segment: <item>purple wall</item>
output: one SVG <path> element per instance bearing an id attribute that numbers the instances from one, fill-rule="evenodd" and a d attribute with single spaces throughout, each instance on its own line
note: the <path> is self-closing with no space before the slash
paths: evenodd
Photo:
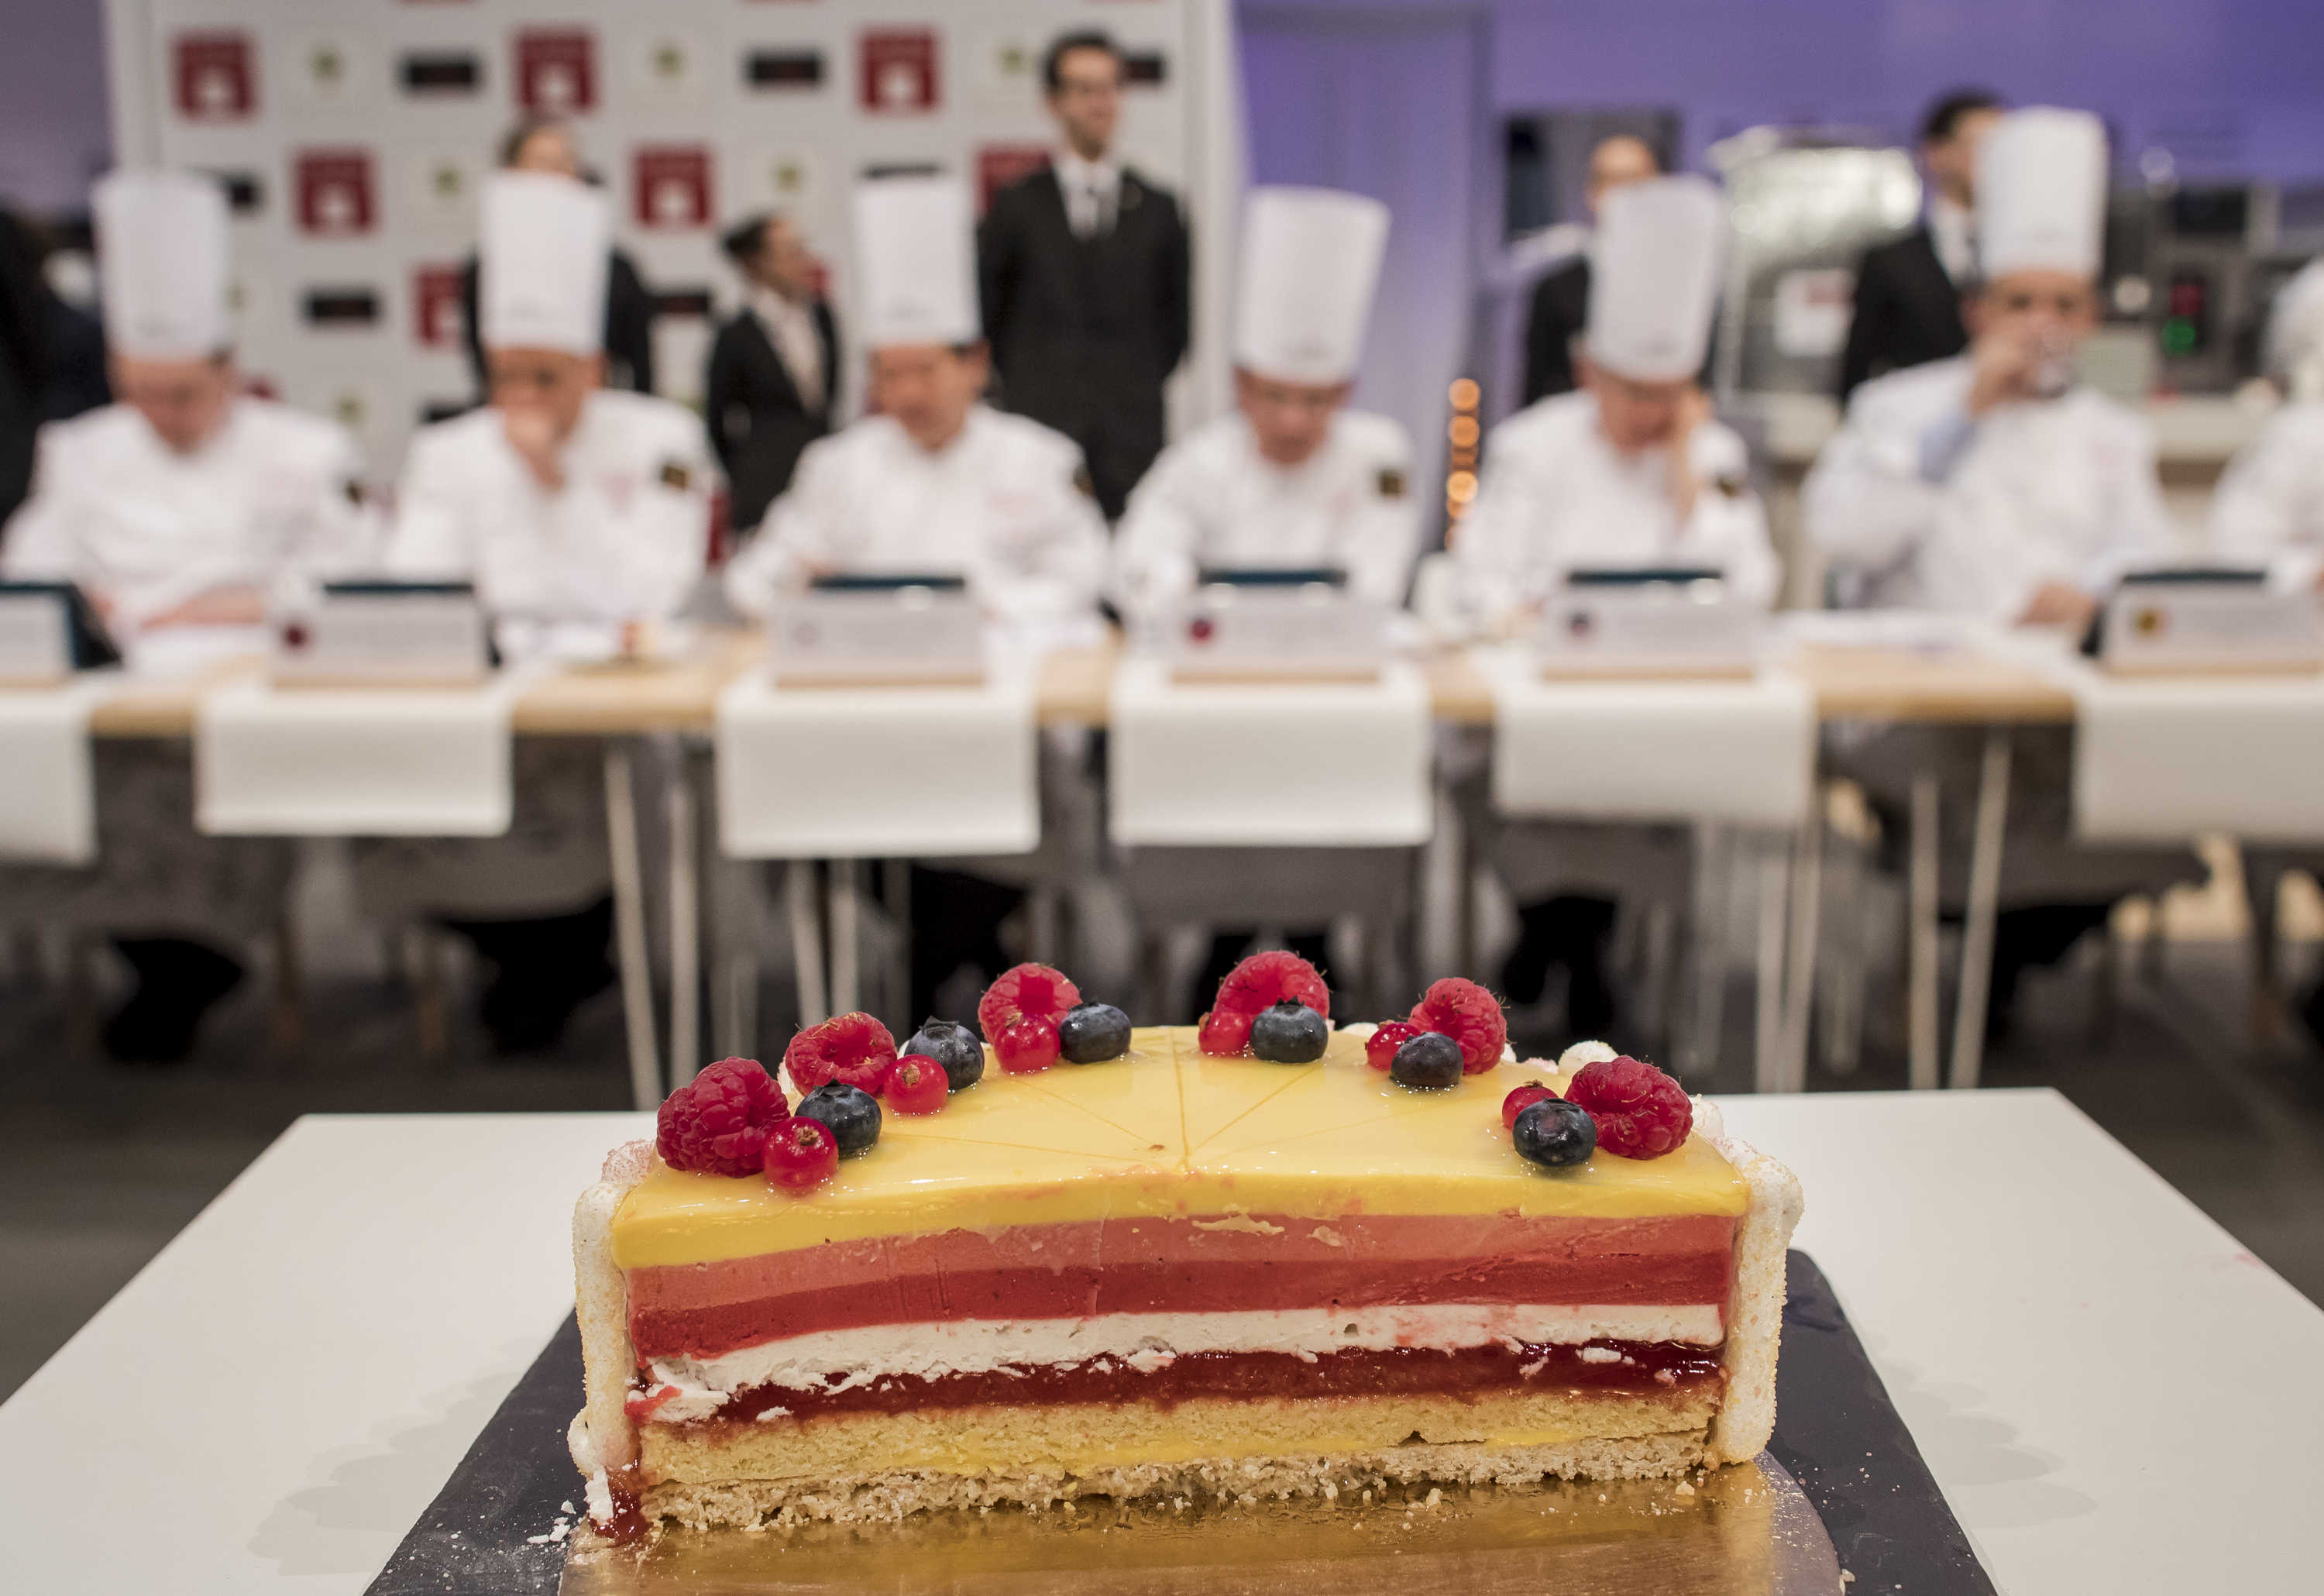
<path id="1" fill-rule="evenodd" d="M 1489 111 L 1647 106 L 1680 109 L 1691 160 L 1719 137 L 1760 122 L 1843 124 L 1886 130 L 1902 140 L 1932 95 L 1960 82 L 1987 83 L 2018 102 L 2046 101 L 2092 108 L 2111 119 L 2127 155 L 2158 145 L 2172 151 L 2182 175 L 2324 182 L 2324 5 L 2314 0 L 1688 0 L 1656 5 L 1615 0 L 1243 0 L 1247 9 L 1339 13 L 1347 26 L 1412 11 L 1481 14 L 1488 26 Z M 1267 102 L 1267 84 L 1255 74 L 1250 85 L 1254 119 Z"/>
<path id="2" fill-rule="evenodd" d="M 81 209 L 88 182 L 109 163 L 110 134 L 101 0 L 0 0 L 0 200 L 40 214 Z"/>

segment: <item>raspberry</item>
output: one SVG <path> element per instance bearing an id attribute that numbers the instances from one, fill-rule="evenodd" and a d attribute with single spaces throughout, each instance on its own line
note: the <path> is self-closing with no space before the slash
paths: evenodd
<path id="1" fill-rule="evenodd" d="M 733 1056 L 706 1067 L 692 1082 L 675 1090 L 659 1108 L 657 1146 L 665 1162 L 674 1169 L 733 1176 L 752 1175 L 759 1168 L 769 1131 L 789 1114 L 789 1106 L 779 1086 L 759 1061 Z"/>
<path id="2" fill-rule="evenodd" d="M 1054 1019 L 1025 1014 L 1006 1026 L 993 1043 L 996 1058 L 1005 1074 L 1032 1073 L 1046 1069 L 1057 1062 L 1061 1052 L 1060 1032 Z"/>
<path id="3" fill-rule="evenodd" d="M 892 1035 L 880 1020 L 867 1014 L 856 1012 L 843 1015 L 797 1033 L 787 1048 L 784 1062 L 796 1086 L 805 1094 L 835 1079 L 876 1095 L 898 1054 Z"/>
<path id="4" fill-rule="evenodd" d="M 1385 1072 L 1391 1068 L 1396 1053 L 1403 1043 L 1422 1033 L 1422 1029 L 1400 1019 L 1380 1022 L 1366 1043 L 1366 1057 L 1371 1068 Z"/>
<path id="5" fill-rule="evenodd" d="M 1021 1017 L 1047 1019 L 1053 1027 L 1083 1001 L 1074 983 L 1060 972 L 1048 966 L 1028 963 L 1010 968 L 993 982 L 978 1002 L 977 1018 L 985 1038 L 998 1047 L 1001 1033 Z"/>
<path id="6" fill-rule="evenodd" d="M 828 1128 L 812 1118 L 796 1117 L 787 1120 L 765 1140 L 763 1171 L 772 1185 L 801 1191 L 825 1180 L 838 1169 L 838 1151 L 835 1140 Z"/>
<path id="7" fill-rule="evenodd" d="M 1241 961 L 1222 982 L 1213 1009 L 1253 1016 L 1280 1001 L 1297 1001 L 1329 1019 L 1330 1010 L 1329 991 L 1323 978 L 1311 964 L 1293 953 L 1279 950 L 1257 954 Z"/>
<path id="8" fill-rule="evenodd" d="M 1222 1006 L 1204 1014 L 1198 1028 L 1198 1047 L 1204 1055 L 1215 1056 L 1234 1056 L 1247 1053 L 1250 1029 L 1255 1014 L 1231 1010 Z"/>
<path id="9" fill-rule="evenodd" d="M 1513 1128 L 1519 1112 L 1536 1102 L 1554 1099 L 1557 1095 L 1554 1090 L 1536 1081 L 1530 1081 L 1508 1093 L 1503 1100 L 1502 1112 L 1505 1128 Z"/>
<path id="10" fill-rule="evenodd" d="M 948 1079 L 941 1064 L 934 1059 L 907 1055 L 890 1069 L 881 1094 L 887 1105 L 899 1113 L 915 1115 L 936 1112 L 944 1107 L 949 1093 Z"/>
<path id="11" fill-rule="evenodd" d="M 1683 1089 L 1671 1076 L 1650 1064 L 1622 1055 L 1611 1060 L 1589 1063 L 1575 1075 L 1568 1087 L 1565 1099 L 1584 1108 L 1596 1121 L 1599 1146 L 1618 1157 L 1640 1159 L 1656 1158 L 1677 1149 L 1687 1138 L 1693 1120 L 1691 1102 Z"/>
<path id="12" fill-rule="evenodd" d="M 1411 1024 L 1421 1029 L 1436 1031 L 1452 1038 L 1461 1046 L 1464 1073 L 1472 1074 L 1492 1069 L 1499 1061 L 1507 1040 L 1507 1023 L 1498 1001 L 1480 985 L 1462 978 L 1445 978 L 1433 984 L 1409 1015 Z"/>

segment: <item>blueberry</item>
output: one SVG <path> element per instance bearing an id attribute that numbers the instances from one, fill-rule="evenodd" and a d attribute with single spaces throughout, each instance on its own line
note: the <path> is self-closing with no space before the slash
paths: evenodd
<path id="1" fill-rule="evenodd" d="M 1286 1001 L 1276 1003 L 1254 1017 L 1250 1034 L 1251 1054 L 1261 1060 L 1292 1064 L 1314 1062 L 1323 1056 L 1330 1035 L 1329 1022 L 1323 1015 L 1297 1001 Z"/>
<path id="2" fill-rule="evenodd" d="M 1075 1064 L 1088 1064 L 1120 1058 L 1130 1049 L 1131 1025 L 1126 1014 L 1115 1006 L 1101 1003 L 1084 1003 L 1071 1010 L 1059 1022 L 1060 1054 L 1065 1061 Z"/>
<path id="3" fill-rule="evenodd" d="M 957 1092 L 977 1083 L 984 1071 L 985 1051 L 974 1030 L 963 1024 L 930 1017 L 899 1050 L 903 1055 L 918 1055 L 936 1060 L 945 1071 L 950 1091 Z"/>
<path id="4" fill-rule="evenodd" d="M 808 1093 L 797 1107 L 797 1115 L 818 1121 L 830 1131 L 841 1158 L 853 1157 L 870 1150 L 879 1141 L 882 1113 L 875 1097 L 857 1087 L 833 1080 Z"/>
<path id="5" fill-rule="evenodd" d="M 1578 1103 L 1554 1098 L 1534 1102 L 1517 1115 L 1513 1130 L 1516 1149 L 1525 1158 L 1550 1168 L 1581 1164 L 1591 1158 L 1597 1145 L 1597 1129 L 1591 1114 Z"/>
<path id="6" fill-rule="evenodd" d="M 1391 1063 L 1390 1078 L 1409 1089 L 1437 1090 L 1454 1086 L 1463 1075 L 1463 1060 L 1459 1043 L 1443 1033 L 1428 1031 L 1407 1039 L 1397 1047 Z"/>

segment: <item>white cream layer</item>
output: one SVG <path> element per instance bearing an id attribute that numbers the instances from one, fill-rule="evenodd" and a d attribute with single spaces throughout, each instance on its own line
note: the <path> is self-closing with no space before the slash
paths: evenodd
<path id="1" fill-rule="evenodd" d="M 656 1360 L 650 1365 L 653 1379 L 678 1390 L 652 1416 L 675 1423 L 710 1416 L 730 1393 L 768 1385 L 806 1391 L 841 1392 L 899 1375 L 927 1379 L 1110 1360 L 1145 1373 L 1166 1366 L 1182 1352 L 1275 1352 L 1307 1359 L 1341 1350 L 1413 1347 L 1451 1350 L 1499 1343 L 1576 1345 L 1612 1341 L 1717 1345 L 1722 1338 L 1721 1313 L 1716 1305 L 1458 1305 L 1111 1315 L 1089 1317 L 903 1324 L 819 1333 L 763 1343 L 714 1358 Z"/>

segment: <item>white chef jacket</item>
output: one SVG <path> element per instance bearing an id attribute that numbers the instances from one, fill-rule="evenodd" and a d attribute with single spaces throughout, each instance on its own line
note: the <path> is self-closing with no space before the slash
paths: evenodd
<path id="1" fill-rule="evenodd" d="M 2289 405 L 2271 418 L 2260 434 L 2237 453 L 2220 480 L 2213 496 L 2209 523 L 2212 553 L 2225 562 L 2267 565 L 2278 586 L 2312 587 L 2324 568 L 2324 401 L 2311 401 Z"/>
<path id="2" fill-rule="evenodd" d="M 715 470 L 703 422 L 691 410 L 651 395 L 602 390 L 592 392 L 560 454 L 565 483 L 554 494 L 543 489 L 504 436 L 503 413 L 488 407 L 423 429 L 412 438 L 385 558 L 391 573 L 412 578 L 473 580 L 485 606 L 495 613 L 552 621 L 608 623 L 668 616 L 683 604 L 706 568 Z"/>
<path id="3" fill-rule="evenodd" d="M 1808 538 L 1836 564 L 1868 577 L 1870 604 L 1980 614 L 2006 623 L 2016 621 L 2039 586 L 2055 581 L 2100 595 L 2128 569 L 2169 559 L 2176 542 L 2156 480 L 2153 438 L 2143 420 L 2092 390 L 2077 386 L 2057 399 L 2006 403 L 1971 421 L 1965 408 L 1973 376 L 1970 358 L 1960 356 L 1890 374 L 1856 390 L 1841 431 L 1830 442 L 1803 484 L 1803 521 Z"/>
<path id="4" fill-rule="evenodd" d="M 1459 527 L 1453 548 L 1463 586 L 1482 615 L 1497 618 L 1552 594 L 1576 568 L 1665 566 L 1718 567 L 1738 597 L 1759 605 L 1772 603 L 1779 576 L 1761 503 L 1749 484 L 1748 454 L 1739 438 L 1723 424 L 1705 420 L 1689 440 L 1690 464 L 1699 484 L 1693 513 L 1682 526 L 1668 492 L 1668 450 L 1659 444 L 1630 454 L 1616 450 L 1600 431 L 1596 397 L 1584 390 L 1540 400 L 1496 427 L 1488 439 L 1480 492 Z"/>
<path id="5" fill-rule="evenodd" d="M 1028 419 L 979 406 L 972 407 L 959 433 L 940 450 L 925 450 L 890 416 L 869 416 L 806 448 L 789 489 L 773 504 L 757 539 L 726 568 L 726 591 L 739 610 L 760 616 L 815 575 L 839 571 L 961 575 L 985 613 L 1007 623 L 1040 623 L 1093 613 L 1106 566 L 1104 521 L 1088 491 L 1080 450 L 1070 439 Z"/>
<path id="6" fill-rule="evenodd" d="M 1313 456 L 1296 466 L 1278 466 L 1263 457 L 1248 420 L 1239 412 L 1218 418 L 1166 449 L 1134 491 L 1115 538 L 1116 596 L 1127 613 L 1147 617 L 1166 610 L 1192 591 L 1202 567 L 1332 567 L 1347 572 L 1350 592 L 1392 606 L 1401 604 L 1421 540 L 1422 515 L 1411 484 L 1411 447 L 1403 428 L 1385 417 L 1341 411 Z"/>
<path id="7" fill-rule="evenodd" d="M 245 397 L 234 399 L 217 432 L 189 454 L 171 450 L 134 407 L 120 403 L 43 427 L 38 436 L 32 493 L 9 522 L 0 547 L 0 572 L 10 578 L 72 581 L 111 603 L 115 625 L 128 631 L 208 590 L 232 586 L 268 586 L 285 575 L 328 575 L 360 567 L 373 556 L 378 523 L 363 499 L 358 447 L 344 427 L 272 401 Z"/>

